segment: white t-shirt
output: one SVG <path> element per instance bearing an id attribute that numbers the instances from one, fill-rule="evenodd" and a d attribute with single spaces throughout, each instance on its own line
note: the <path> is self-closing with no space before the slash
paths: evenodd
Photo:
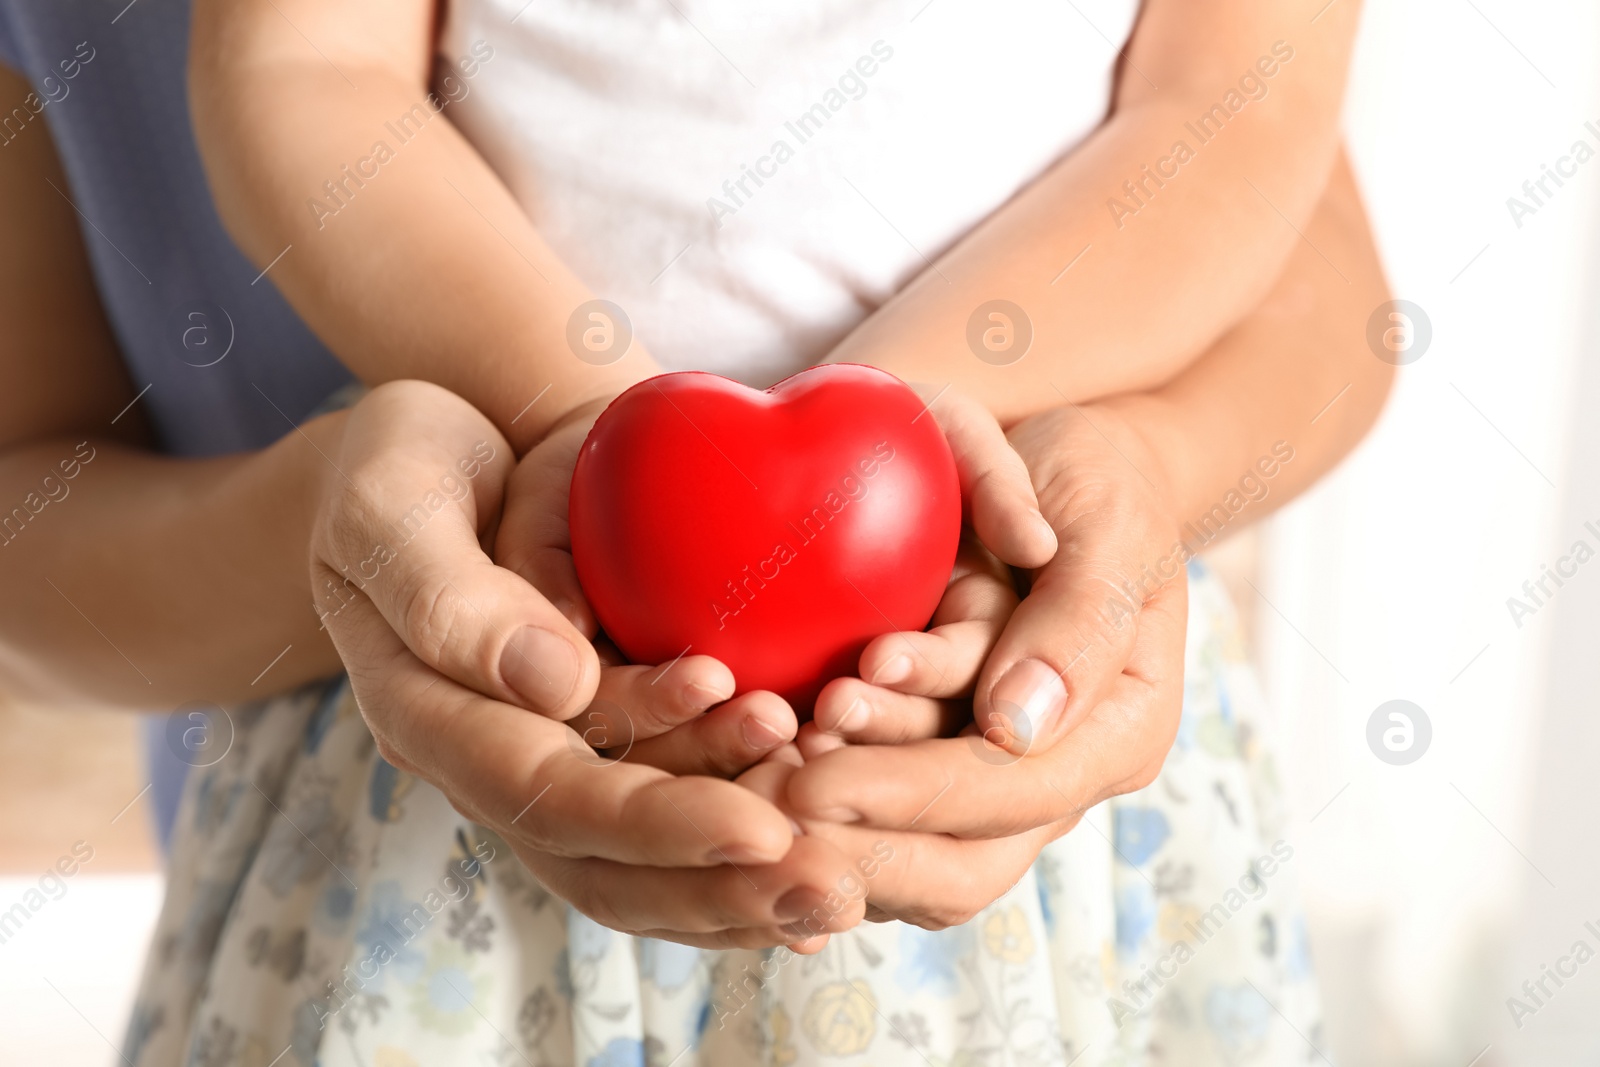
<path id="1" fill-rule="evenodd" d="M 624 308 L 636 334 L 669 369 L 700 368 L 764 386 L 813 362 L 938 255 L 1076 144 L 1106 117 L 1116 57 L 1133 26 L 1137 0 L 908 0 L 823 0 L 813 3 L 757 3 L 741 0 L 452 0 L 441 47 L 447 57 L 494 50 L 448 113 L 508 185 L 548 242 L 598 295 Z"/>

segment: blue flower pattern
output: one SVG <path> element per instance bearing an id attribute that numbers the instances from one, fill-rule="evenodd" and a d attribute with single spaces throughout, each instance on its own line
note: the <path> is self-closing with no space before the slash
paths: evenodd
<path id="1" fill-rule="evenodd" d="M 1144 1067 L 1164 1062 L 1207 1067 L 1313 1061 L 1322 1034 L 1303 921 L 1292 907 L 1292 860 L 1265 880 L 1266 894 L 1233 907 L 1227 892 L 1281 834 L 1282 816 L 1253 682 L 1219 585 L 1193 570 L 1183 717 L 1173 749 L 1155 785 L 1090 810 L 1080 828 L 1047 846 L 1019 884 L 966 924 L 935 932 L 902 923 L 862 924 L 814 956 L 691 948 L 612 932 L 549 895 L 496 836 L 463 820 L 436 791 L 379 759 L 347 687 L 318 685 L 240 713 L 231 758 L 189 778 L 165 907 L 124 1048 L 133 1066 L 240 1061 L 246 1048 L 300 1067 L 413 1067 L 425 1063 L 516 1063 L 592 1067 L 868 1064 L 1030 1063 L 1039 1067 Z M 1180 941 L 1197 951 L 1173 968 Z M 290 812 L 316 848 L 286 823 Z M 267 945 L 271 966 L 250 962 Z"/>

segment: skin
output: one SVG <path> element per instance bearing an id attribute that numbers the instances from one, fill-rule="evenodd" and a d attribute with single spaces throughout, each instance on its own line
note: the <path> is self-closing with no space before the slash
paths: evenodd
<path id="1" fill-rule="evenodd" d="M 1036 809 L 1040 780 L 1013 773 L 1004 789 L 993 778 L 974 783 L 967 795 L 981 802 L 970 814 L 972 825 L 918 822 L 920 834 L 893 828 L 909 821 L 904 798 L 870 797 L 827 789 L 825 774 L 840 775 L 848 759 L 861 749 L 843 746 L 834 752 L 819 752 L 817 758 L 795 771 L 795 754 L 785 747 L 745 775 L 751 800 L 739 802 L 766 806 L 750 807 L 734 827 L 715 822 L 722 803 L 735 794 L 713 796 L 710 802 L 688 796 L 671 797 L 670 805 L 650 784 L 664 779 L 622 779 L 613 775 L 654 773 L 648 766 L 591 766 L 565 741 L 569 733 L 527 738 L 527 744 L 506 743 L 519 735 L 506 732 L 559 727 L 545 717 L 524 714 L 520 708 L 460 686 L 438 667 L 457 662 L 443 658 L 452 642 L 441 640 L 422 623 L 433 617 L 429 612 L 402 616 L 399 630 L 372 604 L 370 610 L 341 612 L 333 627 L 354 676 L 366 672 L 357 690 L 369 715 L 374 704 L 416 712 L 413 732 L 407 733 L 405 721 L 377 721 L 373 727 L 385 754 L 436 783 L 466 812 L 511 834 L 528 865 L 557 884 L 562 894 L 602 921 L 621 928 L 702 943 L 773 943 L 790 939 L 797 933 L 781 928 L 777 905 L 794 888 L 813 894 L 838 883 L 835 877 L 862 853 L 861 845 L 884 832 L 867 828 L 881 824 L 917 856 L 917 863 L 890 864 L 872 887 L 874 916 L 894 915 L 931 923 L 957 918 L 991 889 L 957 873 L 970 868 L 974 857 L 962 848 L 992 848 L 988 854 L 1018 865 L 1081 809 L 1081 799 L 1137 785 L 1145 774 L 1153 774 L 1170 734 L 1170 690 L 1173 671 L 1181 671 L 1181 627 L 1159 625 L 1170 613 L 1146 604 L 1139 611 L 1138 635 L 1125 662 L 1118 664 L 1114 655 L 1092 659 L 1112 684 L 1125 686 L 1111 723 L 1100 734 L 1100 747 L 1088 744 L 1097 735 L 1087 733 L 1092 715 L 1043 752 L 1037 743 L 1024 760 L 1055 751 L 1081 737 L 1076 776 L 1055 783 L 1080 801 L 1054 821 L 1044 821 L 1017 834 L 1016 826 L 994 824 L 993 810 L 1009 810 L 1011 799 L 1034 804 L 1037 820 L 1059 813 Z M 1215 391 L 1153 393 L 1173 405 L 1163 415 L 1176 416 L 1175 427 L 1130 422 L 1129 448 L 1136 438 L 1147 443 L 1160 461 L 1142 465 L 1151 471 L 1172 470 L 1170 478 L 1150 475 L 1156 482 L 1221 490 L 1259 453 L 1242 446 L 1254 446 L 1261 426 L 1272 426 L 1277 412 L 1229 406 L 1245 398 L 1265 399 L 1270 405 L 1280 393 L 1291 398 L 1298 397 L 1295 375 L 1284 376 L 1284 361 L 1272 359 L 1284 351 L 1304 351 L 1308 367 L 1295 368 L 1299 376 L 1309 367 L 1342 369 L 1330 377 L 1342 379 L 1326 395 L 1354 377 L 1374 383 L 1349 392 L 1334 410 L 1353 413 L 1350 424 L 1357 434 L 1375 413 L 1388 370 L 1380 365 L 1358 368 L 1351 354 L 1358 345 L 1366 313 L 1382 296 L 1363 302 L 1358 322 L 1350 304 L 1329 312 L 1329 305 L 1315 301 L 1316 314 L 1278 313 L 1276 332 L 1256 322 L 1264 312 L 1255 313 L 1195 365 L 1194 372 L 1206 372 L 1221 355 L 1257 344 L 1260 367 L 1236 358 L 1217 364 L 1232 370 L 1208 372 L 1215 375 Z M 306 449 L 274 449 L 232 461 L 241 469 L 217 467 L 203 472 L 206 479 L 178 494 L 180 502 L 173 505 L 173 529 L 187 504 L 203 519 L 207 514 L 201 506 L 211 490 L 248 484 L 240 480 L 245 470 L 267 472 L 282 480 L 263 483 L 306 488 L 303 540 L 286 529 L 281 536 L 291 545 L 344 543 L 339 539 L 356 536 L 371 516 L 355 506 L 334 506 L 349 492 L 328 486 L 322 460 Z M 248 619 L 233 620 L 213 602 L 202 612 L 216 656 L 207 667 L 219 673 L 251 677 L 265 657 L 260 656 L 261 639 L 270 634 L 267 656 L 285 634 L 299 634 L 317 648 L 316 634 L 306 636 L 304 619 L 289 620 L 293 609 L 305 610 L 306 589 L 292 568 L 279 572 L 275 565 L 257 566 L 249 581 L 263 580 L 262 587 L 245 590 L 257 599 L 250 604 L 258 618 L 253 629 Z M 64 642 L 60 638 L 38 640 L 29 629 L 54 626 L 63 628 L 75 618 L 81 630 L 83 620 L 64 604 L 50 604 L 42 598 L 25 614 L 8 605 L 1 617 L 8 678 L 12 677 L 12 660 L 24 659 L 11 651 L 32 642 L 44 646 L 57 660 L 64 672 L 50 672 L 54 689 L 84 696 L 80 674 L 101 678 L 93 695 L 133 703 L 147 700 L 145 684 L 131 676 L 123 682 L 113 678 L 113 669 L 127 671 L 127 664 L 113 650 L 96 646 L 85 635 Z M 48 517 L 58 521 L 63 533 L 82 538 L 79 544 L 101 556 L 125 550 L 115 523 L 145 509 L 151 492 L 160 493 L 177 485 L 177 467 L 183 468 L 183 476 L 196 477 L 186 463 L 155 461 L 152 466 L 130 469 L 124 476 L 133 487 L 147 492 L 129 492 L 121 501 L 108 501 L 103 512 L 66 508 Z M 1097 546 L 1118 543 L 1141 520 L 1160 530 L 1151 508 L 1108 505 L 1089 516 L 1054 518 L 1064 546 L 1056 555 L 1062 577 L 1058 587 L 1068 587 L 1068 574 L 1085 571 L 1093 573 L 1098 561 L 1084 554 Z M 383 460 L 357 467 L 364 472 L 359 482 L 381 500 L 410 500 L 409 491 L 421 484 L 419 471 L 434 481 L 459 453 L 447 448 L 448 457 L 436 451 L 437 442 L 383 440 L 372 452 Z M 486 565 L 470 555 L 467 541 L 480 546 L 490 532 L 482 523 L 475 491 L 472 506 L 459 509 L 464 533 L 451 541 L 448 527 L 439 526 L 438 543 L 418 544 L 417 551 L 403 554 L 391 570 L 397 585 L 407 581 L 423 587 L 430 568 L 453 572 Z M 973 615 L 958 622 L 991 620 L 986 632 L 1019 659 L 1044 657 L 1060 642 L 1037 626 L 1050 612 L 1032 614 L 1033 626 L 1020 610 L 1004 634 L 995 634 L 1003 610 L 973 608 Z M 122 613 L 126 630 L 142 625 L 170 641 L 171 631 L 149 626 L 148 619 L 159 610 L 154 591 L 107 573 L 104 607 Z M 447 423 L 452 401 L 443 391 L 427 392 L 402 385 L 403 397 L 379 391 L 363 405 L 394 403 L 414 427 Z M 942 774 L 946 767 L 936 762 L 942 752 L 922 753 L 913 745 L 871 754 L 890 757 L 889 775 L 905 779 L 901 793 L 927 792 L 927 771 Z M 215 565 L 222 573 L 231 571 L 215 550 L 200 543 L 181 553 L 152 537 L 142 558 L 179 576 L 195 565 Z M 85 422 L 45 419 L 12 443 L 0 462 L 21 473 L 34 457 L 26 450 L 37 443 L 73 437 Z M 1305 467 L 1294 467 L 1294 475 L 1330 465 L 1354 438 L 1299 444 L 1295 448 Z M 741 891 L 728 873 L 730 864 L 710 861 L 708 842 L 748 869 L 776 871 L 771 880 L 753 879 L 758 884 L 748 898 L 732 899 Z M 554 787 L 535 809 L 515 819 L 546 784 L 562 784 L 562 816 L 581 817 L 586 811 L 595 813 L 590 823 L 575 823 L 585 831 L 564 839 L 560 829 L 561 821 L 548 813 L 559 809 L 543 805 L 558 798 Z M 1323 287 L 1346 283 L 1355 288 L 1356 269 L 1334 253 L 1334 233 L 1323 228 L 1306 229 L 1307 235 L 1336 261 L 1351 282 L 1315 277 L 1311 283 L 1320 295 Z M 818 818 L 808 808 L 807 789 L 861 816 L 858 822 L 840 824 Z M 37 208 L 45 202 L 36 183 L 31 189 L 20 187 L 4 209 L 21 219 L 48 216 Z M 87 377 L 105 383 L 108 395 L 131 399 L 132 393 L 108 348 L 111 359 L 99 359 L 101 375 Z M 71 405 L 50 393 L 51 384 L 19 381 L 19 405 L 41 404 L 48 411 L 51 404 Z M 1119 400 L 1105 400 L 1105 407 L 1083 405 L 1088 420 L 1114 436 L 1120 434 L 1114 416 Z M 253 515 L 258 520 L 269 520 L 261 495 L 240 492 L 238 515 Z M 792 831 L 776 805 L 784 805 L 798 813 L 806 830 L 803 847 L 793 845 Z M 1043 461 L 1022 433 L 1028 423 L 1012 428 L 1019 454 L 1032 457 L 1036 465 Z M 394 702 L 375 699 L 390 691 L 367 687 L 373 677 L 414 688 L 396 690 Z M 681 815 L 676 825 L 668 818 L 673 805 L 689 807 L 696 821 L 713 831 L 708 837 Z M 961 643 L 969 661 L 982 662 L 989 639 Z M 41 221 L 56 243 L 72 243 L 70 216 L 53 231 Z M 339 454 L 343 458 L 346 435 L 334 419 L 320 430 L 339 440 Z M 619 794 L 637 808 L 649 808 L 648 819 L 631 809 L 628 819 L 619 818 Z M 472 427 L 456 444 L 484 439 L 485 424 L 466 423 Z M 475 721 L 494 721 L 504 729 L 476 732 L 464 728 Z M 580 678 L 563 699 L 569 708 L 583 698 Z M 5 310 L 24 320 L 37 309 L 22 302 Z M 1273 500 L 1288 499 L 1292 482 L 1278 481 Z M 1075 535 L 1098 527 L 1105 534 L 1101 541 L 1085 541 Z M 24 378 L 20 358 L 6 359 L 6 372 Z M 550 739 L 559 737 L 561 748 L 585 770 L 578 770 L 554 749 Z M 1076 448 L 1079 442 L 1045 433 L 1042 440 Z M 914 678 L 900 684 L 919 700 L 915 691 L 928 686 Z M 351 437 L 352 456 L 365 456 L 363 438 Z M 1040 496 L 1048 498 L 1053 479 L 1040 480 L 1035 470 Z M 847 910 L 835 917 L 839 925 L 849 925 L 859 913 Z M 974 581 L 962 588 L 980 602 L 983 587 Z M 1113 746 L 1104 741 L 1113 725 L 1124 724 Z M 464 662 L 478 653 L 470 641 L 462 644 Z M 541 708 L 554 714 L 566 710 L 558 699 Z M 884 664 L 863 662 L 863 670 L 870 678 Z M 367 291 L 344 281 L 342 291 L 347 295 Z M 87 279 L 81 265 L 62 268 L 69 281 L 73 270 Z M 688 781 L 696 789 L 718 784 L 708 779 Z M 929 729 L 901 731 L 904 737 L 927 736 Z M 319 557 L 319 565 L 337 570 L 336 560 Z M 1123 482 L 1107 476 L 1105 485 L 1127 489 Z M 1106 489 L 1107 500 L 1123 500 L 1126 495 Z M 1357 205 L 1354 232 L 1364 234 Z M 585 390 L 575 386 L 570 397 L 584 400 Z M 1180 426 L 1195 431 L 1192 437 L 1177 436 Z M 263 541 L 282 546 L 284 541 L 263 534 Z M 343 425 L 373 407 L 353 411 Z M 929 814 L 958 805 L 941 802 Z M 181 627 L 182 620 L 163 620 L 163 625 Z M 959 650 L 953 642 L 951 674 Z M 293 594 L 282 592 L 276 582 L 295 589 Z M 437 664 L 424 657 L 436 648 Z M 964 740 L 926 743 L 967 745 Z M 174 671 L 192 670 L 192 665 L 177 664 Z M 916 879 L 904 875 L 911 868 L 920 871 Z M 1173 382 L 1174 388 L 1189 379 L 1186 374 Z M 510 386 L 507 380 L 493 380 L 491 384 Z M 293 496 L 291 489 L 279 494 L 279 499 Z M 597 396 L 620 383 L 608 383 Z M 903 762 L 894 762 L 899 753 L 907 753 Z M 927 867 L 928 863 L 946 863 L 947 867 Z M 555 622 L 540 613 L 535 620 Z M 82 293 L 92 290 L 80 279 Z M 354 631 L 346 641 L 341 629 Z M 390 412 L 386 421 L 395 422 L 396 412 Z M 815 938 L 800 943 L 814 948 Z M 1359 357 L 1376 365 L 1364 351 Z M 536 828 L 521 831 L 524 821 Z M 85 613 L 98 618 L 92 605 Z M 286 606 L 280 622 L 277 607 Z M 618 782 L 627 781 L 629 788 L 619 789 Z M 1208 504 L 1216 495 L 1201 495 Z M 1327 339 L 1347 338 L 1341 345 Z M 970 654 L 971 647 L 982 649 L 976 656 Z M 1309 275 L 1299 278 L 1303 290 Z M 1225 478 L 1210 469 L 1226 470 Z M 272 551 L 260 558 L 276 559 Z M 27 673 L 17 666 L 17 678 Z M 1369 274 L 1377 279 L 1375 263 Z M 821 783 L 803 784 L 814 777 Z"/>
<path id="2" fill-rule="evenodd" d="M 1119 70 L 1112 116 L 1071 153 L 980 224 L 932 269 L 864 323 L 833 357 L 883 366 L 907 380 L 945 383 L 978 399 L 1006 424 L 1065 400 L 1080 402 L 1168 381 L 1262 300 L 1318 201 L 1339 144 L 1338 116 L 1360 4 L 1238 5 L 1219 0 L 1147 0 Z M 194 6 L 190 61 L 191 105 L 201 151 L 222 218 L 247 254 L 263 268 L 292 243 L 295 249 L 273 267 L 273 279 L 308 323 L 359 376 L 371 383 L 411 377 L 437 381 L 481 408 L 522 453 L 569 412 L 658 371 L 641 343 L 611 367 L 595 368 L 567 356 L 565 328 L 572 310 L 593 296 L 560 261 L 490 167 L 448 121 L 429 121 L 332 220 L 318 219 L 305 206 L 342 167 L 369 155 L 385 124 L 422 100 L 428 89 L 437 14 L 435 0 L 200 0 Z M 1003 369 L 974 360 L 964 341 L 968 314 L 998 292 L 1021 304 L 1034 323 L 1036 355 Z M 1295 56 L 1261 84 L 1267 87 L 1204 146 L 1183 127 L 1222 99 L 1281 38 Z M 1199 155 L 1130 222 L 1118 227 L 1105 202 L 1186 137 Z M 1053 281 L 1087 244 L 1095 246 L 1067 283 Z M 548 386 L 535 408 L 521 409 Z"/>
<path id="3" fill-rule="evenodd" d="M 6 240 L 0 244 L 0 491 L 7 515 L 85 441 L 94 452 L 59 504 L 51 503 L 0 549 L 0 583 L 6 589 L 0 633 L 0 675 L 12 694 L 60 703 L 110 703 L 162 707 L 197 699 L 230 702 L 262 695 L 249 684 L 286 644 L 294 646 L 268 677 L 282 688 L 337 672 L 338 656 L 305 607 L 304 555 L 314 508 L 303 487 L 322 463 L 312 445 L 336 439 L 343 415 L 314 421 L 264 452 L 199 462 L 158 456 L 128 378 L 97 296 L 72 206 L 50 187 L 69 188 L 47 136 L 16 138 L 0 156 L 0 208 Z M 0 67 L 0 92 L 19 100 L 28 90 L 23 79 Z"/>
<path id="4" fill-rule="evenodd" d="M 798 819 L 806 837 L 828 841 L 847 860 L 892 854 L 870 881 L 866 916 L 936 928 L 964 923 L 1014 885 L 1046 844 L 1072 829 L 1089 806 L 1154 782 L 1173 738 L 1182 706 L 1187 585 L 1180 577 L 1138 585 L 1144 566 L 1171 559 L 1185 526 L 1227 495 L 1277 442 L 1293 443 L 1294 457 L 1271 476 L 1267 496 L 1236 515 L 1237 526 L 1257 521 L 1314 483 L 1358 442 L 1381 410 L 1395 372 L 1365 348 L 1365 322 L 1388 293 L 1357 190 L 1342 159 L 1305 236 L 1265 303 L 1194 366 L 1163 388 L 1041 414 L 1012 427 L 1011 441 L 1029 466 L 1043 511 L 1062 538 L 1054 559 L 1034 571 L 1029 597 L 1021 601 L 972 547 L 930 631 L 883 635 L 861 654 L 861 678 L 840 678 L 823 691 L 813 723 L 737 779 Z M 517 571 L 553 597 L 578 597 L 560 510 L 540 503 L 569 479 L 571 461 L 552 447 L 525 460 L 514 477 L 526 483 L 507 509 L 500 539 L 522 545 Z M 1072 698 L 1061 718 L 1014 754 L 1009 733 L 982 742 L 962 705 L 950 702 L 1024 659 L 1041 659 L 1064 673 Z M 911 642 L 915 669 L 893 688 L 868 683 Z M 843 709 L 866 701 L 865 717 L 842 726 Z M 1117 588 L 1133 580 L 1136 596 Z"/>
<path id="5" fill-rule="evenodd" d="M 1354 180 L 1341 159 L 1321 204 L 1268 300 L 1191 369 L 1161 389 L 1045 412 L 1015 425 L 1009 437 L 1030 469 L 1043 511 L 1061 538 L 1057 554 L 1032 574 L 1031 591 L 1019 606 L 1010 588 L 971 546 L 928 633 L 883 635 L 863 651 L 859 679 L 836 679 L 819 698 L 815 721 L 736 780 L 798 818 L 805 840 L 820 837 L 857 862 L 890 851 L 869 885 L 867 916 L 939 928 L 966 921 L 1016 883 L 1044 845 L 1072 829 L 1089 806 L 1152 783 L 1170 747 L 1181 713 L 1187 586 L 1178 567 L 1170 580 L 1140 582 L 1145 569 L 1173 559 L 1187 523 L 1208 513 L 1280 442 L 1292 443 L 1295 457 L 1272 474 L 1267 495 L 1233 518 L 1238 527 L 1259 520 L 1315 482 L 1360 440 L 1380 411 L 1395 373 L 1365 347 L 1365 321 L 1388 294 Z M 506 511 L 499 537 L 520 547 L 513 566 L 551 598 L 579 598 L 565 536 L 563 509 L 551 502 L 570 479 L 572 455 L 555 444 L 530 453 L 513 476 L 524 483 Z M 1071 697 L 1059 719 L 1018 748 L 1014 732 L 979 736 L 960 697 L 984 693 L 985 682 L 1032 658 L 1062 674 Z M 911 643 L 915 669 L 892 687 L 868 683 Z M 843 712 L 863 700 L 865 717 L 844 726 Z"/>
<path id="6" fill-rule="evenodd" d="M 1265 299 L 1318 203 L 1340 144 L 1339 116 L 1360 4 L 1335 4 L 1310 23 L 1322 3 L 1243 5 L 1211 0 L 1146 0 L 1120 64 L 1111 114 L 1084 142 L 977 226 L 947 254 L 860 325 L 829 359 L 876 364 L 911 380 L 948 382 L 982 402 L 1006 425 L 1066 401 L 1077 403 L 1162 385 L 1185 368 Z M 1027 357 L 1006 367 L 974 360 L 965 340 L 968 316 L 997 295 L 1020 305 L 1035 334 Z M 1245 104 L 1216 137 L 1203 145 L 1189 128 L 1281 41 L 1293 49 L 1293 59 L 1258 81 L 1266 95 Z M 1158 189 L 1140 166 L 1156 167 L 1180 139 L 1197 153 Z M 1134 204 L 1123 184 L 1145 181 L 1137 217 L 1115 216 L 1107 207 L 1110 197 Z"/>
<path id="7" fill-rule="evenodd" d="M 1319 201 L 1338 147 L 1338 118 L 1359 6 L 1246 8 L 1217 1 L 1146 0 L 1118 70 L 1111 115 L 1084 142 L 982 222 L 827 356 L 881 366 L 937 395 L 972 396 L 1004 427 L 1064 402 L 1083 403 L 1168 382 L 1261 302 Z M 438 382 L 474 404 L 499 426 L 520 456 L 551 431 L 586 421 L 611 395 L 659 369 L 641 344 L 604 369 L 568 357 L 564 332 L 572 309 L 593 296 L 557 257 L 493 171 L 447 119 L 426 122 L 374 179 L 354 191 L 341 168 L 372 153 L 373 140 L 428 93 L 439 7 L 433 0 L 198 0 L 190 56 L 191 107 L 202 155 L 227 226 L 319 334 L 366 381 L 374 384 L 410 376 Z M 1098 690 L 1075 683 L 1055 657 L 1027 657 L 985 674 L 977 691 L 978 715 L 988 728 L 1042 737 Z M 1008 486 L 970 478 L 968 514 L 983 544 L 1009 563 L 1034 567 L 1054 551 L 1053 538 L 1036 518 L 1009 523 Z M 998 292 L 1021 304 L 1036 334 L 1028 357 L 1001 368 L 974 358 L 966 343 L 967 318 Z M 752 752 L 796 736 L 793 712 L 765 696 L 742 708 Z M 703 656 L 673 668 L 703 709 L 731 691 L 727 668 Z M 622 668 L 607 662 L 601 676 L 605 703 L 666 667 Z M 1180 139 L 1197 154 L 1156 191 L 1139 167 L 1160 164 Z M 307 209 L 329 179 L 346 182 L 347 200 L 333 221 Z M 534 687 L 533 657 L 511 651 L 486 691 L 518 672 Z M 583 634 L 595 632 L 580 597 L 557 596 L 562 614 Z M 1220 101 L 1225 127 L 1202 144 L 1195 126 Z M 1109 209 L 1112 196 L 1141 205 L 1133 221 Z M 1088 247 L 1094 254 L 1065 283 L 1063 266 Z M 901 666 L 884 662 L 872 675 L 887 686 Z M 448 290 L 431 283 L 442 273 L 457 283 Z M 646 719 L 684 710 L 640 711 Z M 1123 182 L 1146 182 L 1143 197 Z M 606 735 L 604 715 L 588 725 Z M 467 611 L 447 597 L 445 611 Z"/>
<path id="8" fill-rule="evenodd" d="M 936 928 L 966 921 L 1018 880 L 1045 844 L 1071 829 L 1089 806 L 1152 783 L 1174 736 L 1182 703 L 1185 581 L 1146 585 L 1130 602 L 1107 590 L 1170 556 L 1185 523 L 1206 514 L 1278 441 L 1291 442 L 1296 456 L 1271 479 L 1269 494 L 1237 515 L 1238 525 L 1257 520 L 1315 482 L 1362 437 L 1380 411 L 1394 375 L 1364 344 L 1364 322 L 1388 292 L 1349 167 L 1340 161 L 1320 206 L 1268 300 L 1191 369 L 1161 389 L 1034 416 L 1012 428 L 1011 439 L 1031 468 L 1043 510 L 1062 538 L 1056 558 L 1034 573 L 1032 590 L 1009 620 L 981 671 L 989 678 L 1021 659 L 1037 657 L 1064 669 L 1072 699 L 1051 732 L 1036 736 L 1020 758 L 970 737 L 940 739 L 925 716 L 908 724 L 900 698 L 853 681 L 878 703 L 860 731 L 832 739 L 801 735 L 799 749 L 752 770 L 746 781 L 799 816 L 804 829 L 853 855 L 884 840 L 907 861 L 885 864 L 870 889 L 871 917 L 898 919 Z M 888 635 L 864 653 L 861 673 L 867 678 L 898 638 Z M 924 739 L 887 747 L 842 742 L 906 738 Z M 1113 596 L 1129 613 L 1105 611 Z M 1325 254 L 1349 281 L 1330 271 Z"/>

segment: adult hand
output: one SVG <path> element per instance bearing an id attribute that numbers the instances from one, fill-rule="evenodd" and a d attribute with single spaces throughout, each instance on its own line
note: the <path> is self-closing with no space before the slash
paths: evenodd
<path id="1" fill-rule="evenodd" d="M 321 615 L 349 672 L 357 702 L 385 760 L 432 783 L 467 817 L 498 832 L 543 884 L 597 921 L 615 929 L 709 947 L 761 947 L 786 943 L 808 952 L 862 916 L 859 902 L 828 910 L 826 924 L 798 935 L 782 925 L 815 910 L 852 869 L 848 861 L 822 838 L 795 838 L 789 821 L 774 805 L 733 783 L 709 778 L 680 778 L 641 764 L 600 762 L 562 721 L 590 702 L 600 682 L 600 664 L 588 641 L 561 612 L 516 574 L 495 566 L 482 547 L 492 539 L 512 466 L 511 450 L 489 422 L 462 399 L 424 382 L 397 382 L 376 388 L 352 410 L 324 482 L 312 541 L 311 576 Z"/>
<path id="2" fill-rule="evenodd" d="M 974 706 L 988 733 L 890 746 L 847 745 L 807 759 L 803 767 L 777 761 L 746 776 L 747 785 L 788 805 L 811 836 L 822 837 L 852 856 L 882 839 L 907 861 L 885 864 L 871 886 L 872 914 L 934 927 L 963 922 L 1015 884 L 1045 844 L 1071 829 L 1089 806 L 1149 784 L 1159 771 L 1176 731 L 1181 706 L 1187 594 L 1176 522 L 1164 507 L 1159 465 L 1130 426 L 1108 406 L 1056 409 L 1014 426 L 1009 438 L 1029 467 L 1041 506 L 1061 541 L 1053 559 L 1033 572 L 1031 590 L 1013 614 L 979 675 Z"/>

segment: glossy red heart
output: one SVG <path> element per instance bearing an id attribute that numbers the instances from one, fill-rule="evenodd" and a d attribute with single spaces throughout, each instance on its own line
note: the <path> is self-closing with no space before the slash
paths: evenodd
<path id="1" fill-rule="evenodd" d="M 687 652 L 716 656 L 733 670 L 739 692 L 771 689 L 805 712 L 826 680 L 856 671 L 859 654 L 874 636 L 924 628 L 950 579 L 960 533 L 961 503 L 957 472 L 944 435 L 915 392 L 889 373 L 854 364 L 810 368 L 763 392 L 705 372 L 671 373 L 635 385 L 612 402 L 591 429 L 577 461 L 570 493 L 570 525 L 578 579 L 605 632 L 633 663 L 666 663 Z"/>

